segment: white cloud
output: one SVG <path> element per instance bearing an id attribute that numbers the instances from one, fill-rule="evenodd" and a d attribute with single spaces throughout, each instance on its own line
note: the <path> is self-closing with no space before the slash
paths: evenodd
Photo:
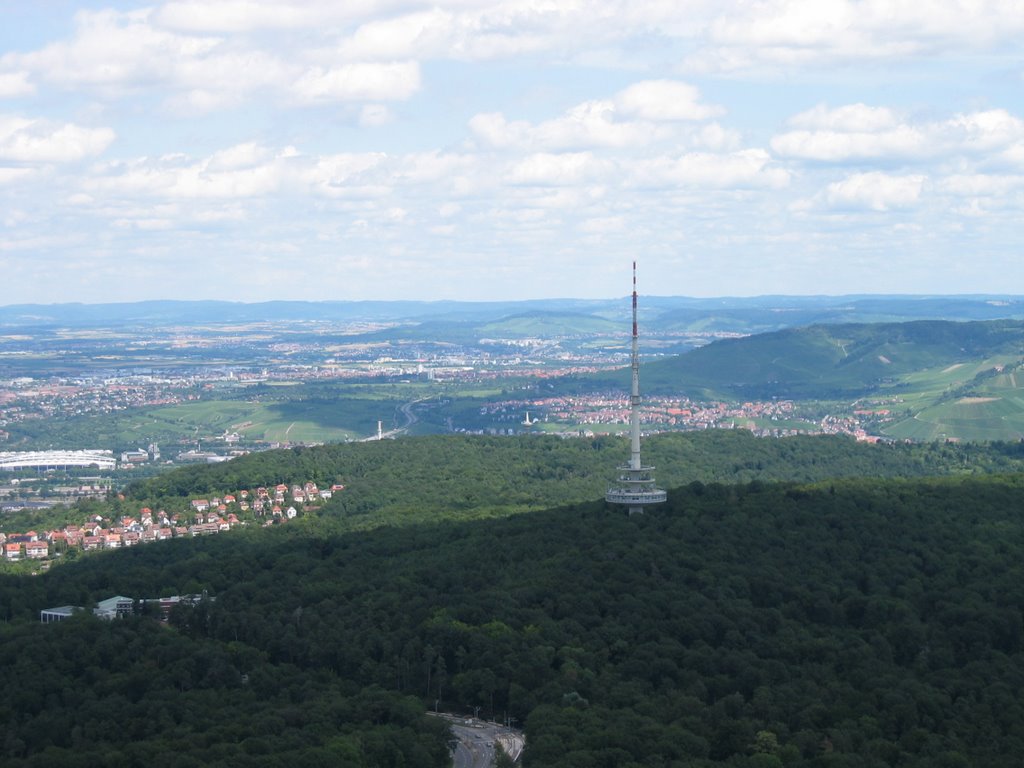
<path id="1" fill-rule="evenodd" d="M 694 146 L 720 152 L 738 149 L 742 142 L 742 135 L 738 130 L 727 128 L 716 122 L 703 125 L 692 137 Z"/>
<path id="2" fill-rule="evenodd" d="M 388 158 L 384 153 L 342 153 L 317 158 L 311 167 L 302 171 L 301 179 L 314 193 L 330 197 L 346 197 L 357 193 L 362 196 L 377 197 L 386 196 L 390 191 L 383 173 L 379 172 Z"/>
<path id="3" fill-rule="evenodd" d="M 752 188 L 784 188 L 790 183 L 790 173 L 785 169 L 774 165 L 769 154 L 763 149 L 748 149 L 725 154 L 698 152 L 687 153 L 678 157 L 656 157 L 637 164 L 633 183 L 639 186 L 673 186 L 710 189 Z"/>
<path id="4" fill-rule="evenodd" d="M 20 238 L 5 237 L 0 239 L 0 251 L 9 252 L 25 251 L 33 254 L 55 248 L 60 249 L 78 244 L 79 236 L 62 234 L 60 235 L 32 235 Z M 62 266 L 60 272 L 65 271 Z"/>
<path id="5" fill-rule="evenodd" d="M 499 59 L 532 53 L 574 50 L 593 38 L 602 39 L 616 34 L 606 17 L 613 5 L 587 2 L 536 2 L 532 0 L 492 0 L 488 2 L 451 2 L 387 18 L 370 18 L 342 41 L 338 49 L 342 56 L 350 58 L 437 58 L 475 61 Z"/>
<path id="6" fill-rule="evenodd" d="M 607 217 L 597 217 L 584 220 L 579 226 L 580 230 L 589 234 L 596 234 L 600 235 L 616 233 L 625 231 L 626 227 L 626 221 L 624 217 L 620 216 L 611 216 Z"/>
<path id="7" fill-rule="evenodd" d="M 354 63 L 326 70 L 317 67 L 306 72 L 292 84 L 292 92 L 299 103 L 319 103 L 339 101 L 372 100 L 401 100 L 409 98 L 420 88 L 420 71 L 417 61 L 384 63 Z"/>
<path id="8" fill-rule="evenodd" d="M 0 117 L 0 186 L 6 213 L 25 239 L 74 224 L 76 234 L 110 275 L 125 257 L 181 253 L 237 271 L 234 254 L 262 255 L 249 284 L 282 284 L 281 275 L 344 255 L 358 272 L 376 261 L 401 277 L 376 290 L 428 296 L 439 288 L 396 265 L 433 264 L 440 236 L 452 257 L 508 263 L 526 253 L 549 253 L 554 273 L 560 259 L 606 261 L 588 273 L 592 295 L 609 292 L 598 277 L 628 230 L 630 246 L 655 254 L 708 252 L 705 296 L 728 274 L 751 274 L 745 253 L 756 253 L 787 281 L 773 289 L 835 290 L 827 269 L 796 269 L 807 251 L 823 254 L 859 238 L 866 253 L 879 230 L 905 242 L 933 238 L 936 263 L 953 224 L 983 250 L 1013 249 L 1024 204 L 1024 115 L 1011 99 L 1023 13 L 1007 0 L 726 0 L 348 0 L 157 0 L 134 11 L 87 11 L 13 40 L 45 40 L 0 51 L 0 99 L 31 97 L 34 119 Z M 686 63 L 731 70 L 732 78 L 685 79 Z M 673 224 L 681 211 L 688 217 L 686 231 Z M 751 291 L 768 287 L 748 276 Z"/>
<path id="9" fill-rule="evenodd" d="M 158 10 L 156 18 L 161 24 L 170 28 L 198 32 L 243 32 L 262 29 L 303 29 L 341 22 L 372 10 L 375 3 L 349 0 L 343 3 L 329 2 L 288 2 L 257 0 L 219 0 L 212 2 L 205 0 L 182 0 L 166 3 Z"/>
<path id="10" fill-rule="evenodd" d="M 116 228 L 123 229 L 132 229 L 146 231 L 160 231 L 172 229 L 174 226 L 174 222 L 168 219 L 152 218 L 139 218 L 135 219 L 123 218 L 119 218 L 112 221 L 112 225 Z"/>
<path id="11" fill-rule="evenodd" d="M 87 128 L 68 123 L 61 125 L 39 120 L 0 116 L 0 160 L 33 163 L 58 163 L 73 162 L 102 153 L 114 141 L 115 133 L 109 128 Z"/>
<path id="12" fill-rule="evenodd" d="M 122 89 L 148 82 L 167 80 L 176 66 L 202 56 L 217 48 L 223 42 L 219 39 L 179 35 L 154 28 L 149 22 L 150 10 L 121 13 L 111 10 L 81 11 L 75 17 L 75 34 L 70 41 L 53 43 L 35 52 L 5 56 L 46 80 L 70 87 L 84 85 Z"/>
<path id="13" fill-rule="evenodd" d="M 25 168 L 0 167 L 0 186 L 24 181 L 32 176 L 37 172 L 33 169 Z"/>
<path id="14" fill-rule="evenodd" d="M 606 173 L 613 167 L 610 162 L 598 160 L 591 152 L 557 154 L 545 153 L 532 154 L 515 163 L 506 175 L 506 180 L 510 183 L 518 185 L 538 185 L 545 186 L 574 185 L 591 180 Z"/>
<path id="15" fill-rule="evenodd" d="M 856 104 L 831 109 L 822 104 L 793 117 L 788 123 L 801 129 L 778 134 L 770 140 L 771 149 L 783 157 L 829 162 L 841 162 L 890 158 L 915 160 L 953 154 L 997 153 L 1010 150 L 1013 143 L 1024 139 L 1024 121 L 1001 109 L 955 115 L 945 120 L 914 123 L 889 109 Z"/>
<path id="16" fill-rule="evenodd" d="M 179 156 L 169 156 L 154 160 L 143 158 L 125 163 L 114 163 L 107 166 L 98 174 L 81 182 L 83 187 L 90 195 L 145 195 L 167 199 L 196 200 L 250 198 L 264 196 L 281 190 L 291 175 L 287 158 L 282 155 L 267 158 L 262 150 L 254 145 L 240 145 L 202 160 L 195 161 Z"/>
<path id="17" fill-rule="evenodd" d="M 421 186 L 436 191 L 446 184 L 455 188 L 464 175 L 476 173 L 475 160 L 466 156 L 436 152 L 413 153 L 392 156 L 375 152 L 304 155 L 290 145 L 276 151 L 256 142 L 248 142 L 214 152 L 207 157 L 195 158 L 179 154 L 99 164 L 79 182 L 82 189 L 67 198 L 71 203 L 89 205 L 100 199 L 146 197 L 176 201 L 278 198 L 284 200 L 310 195 L 321 198 L 372 201 L 392 194 L 396 186 L 409 190 Z"/>
<path id="18" fill-rule="evenodd" d="M 1006 163 L 1016 166 L 1024 166 L 1024 141 L 1015 143 L 1002 152 L 1000 156 Z"/>
<path id="19" fill-rule="evenodd" d="M 589 147 L 626 147 L 640 145 L 665 139 L 671 135 L 671 129 L 649 122 L 616 120 L 615 104 L 611 101 L 595 100 L 576 105 L 561 117 L 534 125 L 524 121 L 507 122 L 502 114 L 480 114 L 470 120 L 470 127 L 476 136 L 494 147 L 504 148 L 562 150 Z"/>
<path id="20" fill-rule="evenodd" d="M 759 0 L 724 4 L 706 28 L 706 44 L 686 59 L 685 68 L 698 71 L 751 71 L 772 68 L 778 71 L 920 57 L 951 51 L 987 52 L 1001 44 L 1012 45 L 1024 30 L 1024 17 L 1016 0 L 924 0 L 912 3 L 886 0 Z"/>
<path id="21" fill-rule="evenodd" d="M 0 72 L 0 98 L 11 98 L 29 95 L 35 92 L 35 87 L 29 80 L 29 73 L 25 71 L 18 71 L 14 72 Z"/>
<path id="22" fill-rule="evenodd" d="M 725 111 L 720 107 L 700 104 L 698 88 L 683 82 L 668 80 L 652 80 L 635 83 L 615 96 L 614 101 L 618 110 L 623 114 L 650 121 L 699 121 L 720 115 Z"/>
<path id="23" fill-rule="evenodd" d="M 937 190 L 944 193 L 960 196 L 981 197 L 1002 196 L 1024 187 L 1024 176 L 1018 175 L 960 174 L 956 174 L 944 178 L 936 184 Z"/>
<path id="24" fill-rule="evenodd" d="M 852 160 L 873 159 L 898 156 L 910 158 L 931 151 L 925 135 L 914 127 L 901 126 L 894 129 L 880 132 L 792 131 L 773 137 L 770 144 L 773 151 L 784 157 L 830 162 L 840 162 Z"/>
<path id="25" fill-rule="evenodd" d="M 379 127 L 393 122 L 394 118 L 393 112 L 386 105 L 378 104 L 367 104 L 362 107 L 359 116 L 359 125 L 366 127 Z"/>
<path id="26" fill-rule="evenodd" d="M 432 151 L 407 154 L 391 158 L 392 162 L 388 172 L 395 181 L 403 183 L 424 184 L 434 186 L 458 179 L 464 175 L 473 172 L 476 160 L 471 156 L 453 153 Z"/>
<path id="27" fill-rule="evenodd" d="M 408 57 L 424 57 L 452 51 L 457 44 L 456 16 L 452 12 L 436 7 L 428 11 L 413 13 L 395 18 L 370 21 L 362 25 L 338 46 L 338 54 L 344 58 L 359 60 L 390 59 L 400 59 Z"/>
<path id="28" fill-rule="evenodd" d="M 89 88 L 107 100 L 156 92 L 175 113 L 195 114 L 237 106 L 263 91 L 274 93 L 279 100 L 309 104 L 359 100 L 384 101 L 408 98 L 421 87 L 418 61 L 365 61 L 339 60 L 338 54 L 310 45 L 308 38 L 299 49 L 290 41 L 271 43 L 246 37 L 243 31 L 271 25 L 271 20 L 314 31 L 317 45 L 325 31 L 315 27 L 317 20 L 339 16 L 326 9 L 315 11 L 297 5 L 240 2 L 224 4 L 173 3 L 160 9 L 144 9 L 124 13 L 113 10 L 81 11 L 76 15 L 74 33 L 68 40 L 55 42 L 33 52 L 6 54 L 0 63 L 9 73 L 0 77 L 0 97 L 8 90 L 21 94 L 28 85 L 28 76 L 69 89 Z M 232 24 L 229 19 L 241 20 L 250 9 L 255 15 L 250 24 Z M 179 23 L 194 12 L 196 24 Z M 202 34 L 223 27 L 227 35 Z M 199 30 L 200 34 L 184 34 L 181 29 Z"/>
<path id="29" fill-rule="evenodd" d="M 952 141 L 965 151 L 976 152 L 985 152 L 1003 149 L 1024 139 L 1024 122 L 1003 109 L 996 109 L 982 112 L 958 115 L 945 123 L 943 127 L 948 133 Z"/>
<path id="30" fill-rule="evenodd" d="M 270 154 L 269 150 L 254 142 L 246 142 L 214 153 L 205 164 L 206 171 L 218 171 L 231 170 L 255 166 L 266 161 Z"/>
<path id="31" fill-rule="evenodd" d="M 186 111 L 189 106 L 200 113 L 232 106 L 242 103 L 260 89 L 286 90 L 295 76 L 295 67 L 268 53 L 255 50 L 228 50 L 219 48 L 205 55 L 179 58 L 167 74 L 167 85 L 178 93 L 167 98 L 169 103 Z"/>
<path id="32" fill-rule="evenodd" d="M 626 148 L 643 146 L 675 137 L 681 138 L 690 134 L 681 131 L 673 124 L 679 120 L 697 121 L 721 113 L 721 108 L 699 104 L 697 90 L 685 83 L 661 80 L 639 82 L 623 90 L 610 99 L 591 100 L 573 106 L 560 117 L 534 124 L 524 121 L 508 121 L 502 113 L 480 113 L 471 118 L 469 125 L 474 135 L 486 144 L 496 148 L 514 148 L 532 150 L 565 150 L 592 147 Z M 720 139 L 720 134 L 716 132 L 712 139 Z"/>
<path id="33" fill-rule="evenodd" d="M 889 130 L 899 127 L 903 119 L 890 108 L 869 106 L 862 103 L 857 103 L 830 109 L 826 104 L 819 104 L 811 109 L 793 116 L 786 122 L 794 127 L 815 130 L 827 130 L 851 132 L 875 132 Z"/>
<path id="34" fill-rule="evenodd" d="M 840 181 L 831 183 L 816 200 L 817 205 L 831 210 L 867 210 L 881 212 L 911 207 L 918 202 L 926 179 L 924 175 L 909 175 L 897 176 L 879 172 L 853 174 Z"/>

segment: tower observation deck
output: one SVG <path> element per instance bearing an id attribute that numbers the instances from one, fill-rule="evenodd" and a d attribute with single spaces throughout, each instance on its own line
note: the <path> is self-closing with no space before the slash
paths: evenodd
<path id="1" fill-rule="evenodd" d="M 617 481 L 607 489 L 605 498 L 608 503 L 628 506 L 629 515 L 643 514 L 645 506 L 665 502 L 667 498 L 666 491 L 656 488 L 653 474 L 654 466 L 643 466 L 640 451 L 640 414 L 638 335 L 636 275 L 636 261 L 633 266 L 632 319 L 632 345 L 631 356 L 632 380 L 630 400 L 630 424 L 631 454 L 629 463 L 619 467 L 619 475 Z"/>

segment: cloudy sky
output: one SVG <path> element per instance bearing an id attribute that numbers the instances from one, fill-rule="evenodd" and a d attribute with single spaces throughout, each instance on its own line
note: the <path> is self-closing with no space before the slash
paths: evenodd
<path id="1" fill-rule="evenodd" d="M 631 259 L 640 261 L 640 293 L 691 296 L 875 293 L 1024 293 L 1024 5 L 1018 0 L 173 0 L 160 3 L 0 0 L 0 304 L 206 298 L 252 301 L 275 299 L 506 299 L 626 295 Z"/>

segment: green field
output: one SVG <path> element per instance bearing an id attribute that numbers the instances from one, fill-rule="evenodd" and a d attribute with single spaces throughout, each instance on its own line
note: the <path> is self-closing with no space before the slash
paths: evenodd
<path id="1" fill-rule="evenodd" d="M 365 401 L 305 402 L 257 403 L 241 401 L 213 400 L 145 410 L 124 419 L 117 434 L 120 439 L 129 439 L 134 435 L 159 434 L 194 435 L 198 437 L 213 437 L 225 432 L 236 433 L 248 439 L 275 442 L 301 442 L 343 440 L 365 436 L 375 429 L 376 421 L 370 412 L 380 412 L 390 420 L 394 409 L 375 401 L 370 409 Z"/>
<path id="2" fill-rule="evenodd" d="M 396 410 L 405 400 L 393 400 L 374 397 L 336 397 L 332 399 L 319 398 L 312 399 L 275 400 L 270 402 L 220 399 L 195 401 L 177 405 L 148 408 L 29 424 L 33 431 L 25 434 L 19 448 L 47 447 L 57 445 L 69 448 L 103 446 L 119 451 L 156 442 L 163 446 L 194 440 L 212 444 L 226 434 L 237 433 L 246 442 L 312 443 L 358 439 L 376 434 L 378 420 L 382 421 L 385 431 L 405 421 Z"/>
<path id="3" fill-rule="evenodd" d="M 818 428 L 818 424 L 814 422 L 798 418 L 773 420 L 769 418 L 754 418 L 744 420 L 758 429 L 775 430 L 812 431 Z"/>

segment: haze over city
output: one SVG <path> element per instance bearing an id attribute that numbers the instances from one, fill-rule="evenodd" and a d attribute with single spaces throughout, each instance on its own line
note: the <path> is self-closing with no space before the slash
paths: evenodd
<path id="1" fill-rule="evenodd" d="M 1024 66 L 1019 55 L 1024 13 L 1016 2 L 781 0 L 774 2 L 261 2 L 0 2 L 0 253 L 7 304 L 156 299 L 510 299 L 625 295 L 631 259 L 641 259 L 641 293 L 690 296 L 879 293 L 1020 293 L 1018 233 L 1024 196 Z"/>

